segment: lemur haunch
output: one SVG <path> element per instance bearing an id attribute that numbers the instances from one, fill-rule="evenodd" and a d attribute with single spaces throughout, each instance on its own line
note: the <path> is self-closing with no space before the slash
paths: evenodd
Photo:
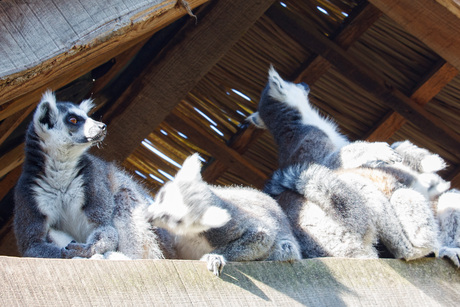
<path id="1" fill-rule="evenodd" d="M 26 133 L 25 156 L 22 173 L 15 189 L 14 229 L 17 239 L 19 252 L 24 256 L 33 257 L 68 258 L 79 257 L 88 258 L 94 255 L 118 252 L 130 258 L 164 258 L 164 252 L 173 252 L 160 240 L 167 239 L 167 234 L 151 227 L 146 218 L 145 211 L 149 203 L 146 192 L 127 174 L 111 163 L 106 162 L 88 153 L 90 147 L 101 142 L 106 134 L 106 125 L 88 117 L 87 114 L 93 106 L 91 100 L 85 100 L 79 105 L 57 101 L 53 93 L 46 92 L 39 103 Z"/>
<path id="2" fill-rule="evenodd" d="M 287 261 L 300 259 L 300 252 L 297 241 L 292 233 L 288 220 L 274 199 L 262 192 L 247 187 L 222 187 L 210 185 L 203 181 L 200 173 L 201 165 L 198 155 L 194 154 L 186 159 L 173 181 L 166 183 L 157 194 L 154 202 L 149 208 L 149 217 L 153 224 L 166 229 L 175 234 L 176 249 L 178 258 L 187 259 L 200 259 L 207 262 L 208 269 L 219 276 L 226 261 L 273 260 Z"/>

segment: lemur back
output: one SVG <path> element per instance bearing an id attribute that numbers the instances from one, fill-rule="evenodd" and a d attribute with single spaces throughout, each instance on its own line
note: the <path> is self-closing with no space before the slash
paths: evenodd
<path id="1" fill-rule="evenodd" d="M 145 210 L 149 203 L 144 190 L 129 176 L 116 166 L 87 153 L 90 147 L 101 142 L 107 133 L 105 124 L 93 120 L 86 115 L 92 107 L 92 100 L 84 100 L 79 106 L 66 102 L 59 102 L 51 92 L 46 92 L 38 105 L 26 134 L 25 159 L 21 176 L 15 189 L 15 201 L 14 228 L 20 253 L 24 256 L 35 257 L 67 258 L 80 257 L 88 258 L 94 255 L 117 251 L 131 258 L 163 258 L 164 256 L 156 230 L 152 229 L 145 216 Z"/>
<path id="2" fill-rule="evenodd" d="M 376 257 L 371 245 L 379 238 L 388 243 L 398 257 L 409 259 L 420 257 L 432 252 L 437 252 L 437 226 L 429 210 L 429 201 L 420 193 L 410 188 L 418 181 L 418 176 L 407 176 L 405 183 L 395 181 L 391 174 L 382 174 L 393 180 L 389 182 L 391 192 L 387 195 L 365 174 L 345 170 L 370 166 L 384 165 L 390 166 L 401 162 L 401 156 L 386 143 L 349 142 L 337 131 L 335 123 L 319 114 L 309 103 L 308 96 L 309 90 L 304 86 L 296 85 L 281 79 L 271 67 L 267 84 L 262 94 L 258 109 L 249 120 L 262 127 L 268 128 L 278 145 L 280 170 L 273 177 L 266 187 L 266 191 L 275 197 L 287 213 L 299 241 L 305 257 L 322 255 L 329 256 Z M 362 216 L 379 216 L 383 214 L 379 219 L 368 218 L 365 227 L 359 228 Z M 411 217 L 417 210 L 425 223 Z M 342 212 L 347 212 L 347 220 L 340 218 Z M 317 247 L 310 250 L 311 242 L 316 242 Z M 362 253 L 360 246 L 366 246 L 367 253 Z M 328 145 L 314 147 L 319 143 Z M 350 233 L 355 235 L 351 240 Z M 411 232 L 406 236 L 405 231 Z M 312 139 L 316 142 L 307 141 Z"/>
<path id="3" fill-rule="evenodd" d="M 221 187 L 209 185 L 203 181 L 200 172 L 201 167 L 198 155 L 194 154 L 187 159 L 173 181 L 167 183 L 158 193 L 153 204 L 149 208 L 150 218 L 153 224 L 167 229 L 176 235 L 178 258 L 195 259 L 200 259 L 208 263 L 208 269 L 218 276 L 227 261 L 270 260 L 281 260 L 286 261 L 300 259 L 300 254 L 297 242 L 292 233 L 287 219 L 275 200 L 261 192 L 250 188 L 238 187 Z"/>

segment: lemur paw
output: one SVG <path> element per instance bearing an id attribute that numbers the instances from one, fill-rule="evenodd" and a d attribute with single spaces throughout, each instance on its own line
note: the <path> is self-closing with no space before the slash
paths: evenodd
<path id="1" fill-rule="evenodd" d="M 439 258 L 447 257 L 448 258 L 458 267 L 460 267 L 460 248 L 455 248 L 443 246 L 440 250 L 439 253 Z"/>
<path id="2" fill-rule="evenodd" d="M 74 258 L 78 257 L 85 258 L 89 258 L 94 255 L 94 252 L 91 245 L 87 244 L 79 243 L 74 242 L 69 243 L 66 247 L 62 249 L 62 253 L 65 259 L 66 258 Z"/>
<path id="3" fill-rule="evenodd" d="M 206 254 L 199 260 L 207 262 L 207 267 L 209 271 L 214 272 L 212 273 L 218 277 L 219 277 L 226 263 L 225 259 L 222 255 L 214 254 Z"/>

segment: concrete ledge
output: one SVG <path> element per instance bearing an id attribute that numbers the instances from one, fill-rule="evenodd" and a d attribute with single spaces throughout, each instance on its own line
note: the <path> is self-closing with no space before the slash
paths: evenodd
<path id="1" fill-rule="evenodd" d="M 311 259 L 291 263 L 265 262 L 230 263 L 225 267 L 221 279 L 207 271 L 205 263 L 197 261 L 165 260 L 142 260 L 124 261 L 43 259 L 4 257 L 0 259 L 0 302 L 5 306 L 163 306 L 167 305 L 188 306 L 258 306 L 273 305 L 337 306 L 456 306 L 460 301 L 460 271 L 446 260 L 429 258 L 411 262 L 389 259 L 370 260 L 329 258 Z"/>

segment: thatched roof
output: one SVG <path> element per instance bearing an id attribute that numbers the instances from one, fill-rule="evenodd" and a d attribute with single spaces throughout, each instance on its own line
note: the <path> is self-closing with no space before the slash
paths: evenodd
<path id="1" fill-rule="evenodd" d="M 105 146 L 93 153 L 123 164 L 154 193 L 178 168 L 190 153 L 198 151 L 206 161 L 204 178 L 216 184 L 244 184 L 260 188 L 277 166 L 277 150 L 269 134 L 246 125 L 245 118 L 255 110 L 271 64 L 287 79 L 307 82 L 311 88 L 311 100 L 323 112 L 336 120 L 342 132 L 352 140 L 363 139 L 393 142 L 397 140 L 408 139 L 441 155 L 450 165 L 442 175 L 460 188 L 460 104 L 460 78 L 457 74 L 460 67 L 460 10 L 456 2 L 427 0 L 376 0 L 366 1 L 324 0 L 256 1 L 187 1 L 197 18 L 188 15 L 183 1 L 131 1 L 129 6 L 126 1 L 79 1 L 79 7 L 71 7 L 66 1 L 49 7 L 40 1 L 31 4 L 8 0 L 0 2 L 0 112 L 0 210 L 2 227 L 10 220 L 12 207 L 11 191 L 20 173 L 23 156 L 23 137 L 30 115 L 44 90 L 49 88 L 57 92 L 58 98 L 73 101 L 92 96 L 98 106 L 94 115 L 107 123 L 109 132 Z M 99 11 L 98 5 L 108 9 Z"/>

